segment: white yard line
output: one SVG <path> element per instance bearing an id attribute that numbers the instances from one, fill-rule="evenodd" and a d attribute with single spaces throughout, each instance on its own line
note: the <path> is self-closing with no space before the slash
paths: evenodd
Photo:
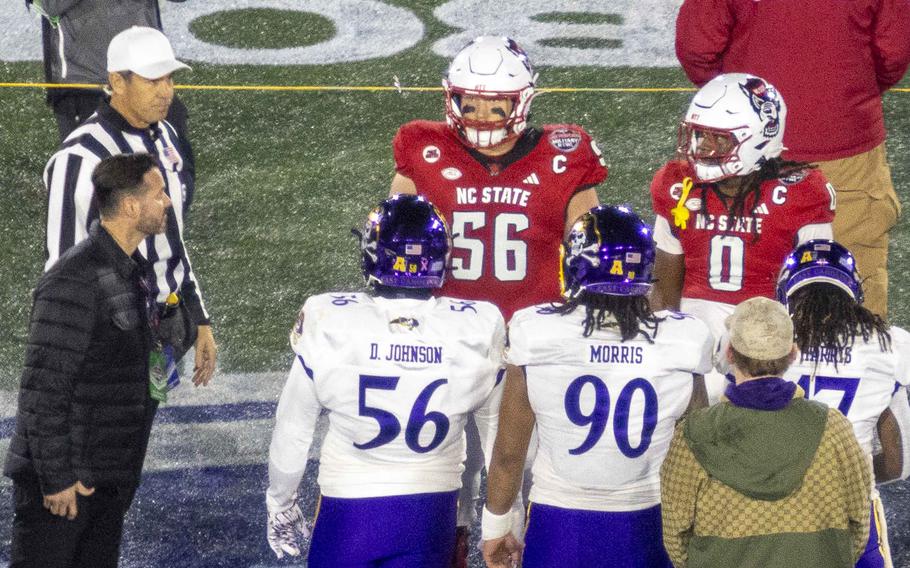
<path id="1" fill-rule="evenodd" d="M 144 472 L 153 472 L 208 467 L 266 464 L 274 417 L 265 418 L 175 423 L 156 423 L 152 432 Z M 172 392 L 167 407 L 205 406 L 254 402 L 276 402 L 285 381 L 285 373 L 220 374 L 209 387 L 194 388 L 190 382 Z M 0 419 L 15 417 L 15 402 L 17 393 L 0 392 Z M 317 459 L 327 424 L 326 415 L 319 420 L 313 446 L 310 451 L 310 459 Z M 9 438 L 0 439 L 0 456 L 5 456 L 10 442 Z M 8 485 L 11 481 L 0 477 L 0 486 Z"/>

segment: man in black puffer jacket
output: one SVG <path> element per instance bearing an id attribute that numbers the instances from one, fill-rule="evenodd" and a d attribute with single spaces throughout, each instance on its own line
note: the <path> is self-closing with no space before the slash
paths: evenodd
<path id="1" fill-rule="evenodd" d="M 4 474 L 13 479 L 15 508 L 10 567 L 117 567 L 123 517 L 138 484 L 149 435 L 148 418 L 155 408 L 149 390 L 149 364 L 153 343 L 149 309 L 156 304 L 148 298 L 146 279 L 151 269 L 136 250 L 143 238 L 163 232 L 170 203 L 156 159 L 146 153 L 108 157 L 97 166 L 92 177 L 101 218 L 91 226 L 89 237 L 65 253 L 39 282 L 35 290 L 14 435 L 7 455 Z"/>

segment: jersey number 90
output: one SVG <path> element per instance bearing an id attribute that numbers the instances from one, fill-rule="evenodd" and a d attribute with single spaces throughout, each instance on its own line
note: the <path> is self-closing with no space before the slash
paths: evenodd
<path id="1" fill-rule="evenodd" d="M 638 458 L 649 448 L 658 418 L 658 402 L 657 395 L 653 387 L 645 378 L 635 378 L 626 384 L 620 392 L 613 409 L 613 433 L 618 448 L 627 458 Z M 591 375 L 584 375 L 575 379 L 567 388 L 564 401 L 567 416 L 573 424 L 590 428 L 586 438 L 580 446 L 569 450 L 568 454 L 575 455 L 584 454 L 596 445 L 606 430 L 611 410 L 611 396 L 605 383 L 598 377 Z M 644 397 L 642 429 L 638 446 L 632 447 L 628 429 L 633 396 L 640 391 Z M 589 384 L 594 390 L 593 408 L 588 414 L 582 411 L 582 392 Z"/>

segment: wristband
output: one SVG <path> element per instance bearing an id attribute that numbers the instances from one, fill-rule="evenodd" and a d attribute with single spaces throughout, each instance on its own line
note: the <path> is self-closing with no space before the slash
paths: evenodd
<path id="1" fill-rule="evenodd" d="M 483 509 L 481 523 L 481 536 L 482 540 L 491 540 L 500 538 L 505 536 L 511 531 L 512 525 L 512 514 L 510 510 L 505 513 L 500 515 L 492 513 L 486 506 Z"/>

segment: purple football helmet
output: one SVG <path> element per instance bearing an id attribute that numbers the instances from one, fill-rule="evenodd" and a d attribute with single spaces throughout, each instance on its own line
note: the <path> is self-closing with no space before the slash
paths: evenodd
<path id="1" fill-rule="evenodd" d="M 449 262 L 451 239 L 446 222 L 438 210 L 425 198 L 414 195 L 400 194 L 383 201 L 371 211 L 361 236 L 362 272 L 368 285 L 380 285 L 403 288 L 438 288 L 442 286 Z"/>
<path id="2" fill-rule="evenodd" d="M 777 287 L 777 299 L 786 306 L 789 298 L 795 291 L 808 284 L 820 282 L 834 285 L 848 293 L 858 303 L 862 303 L 863 295 L 860 277 L 856 269 L 854 256 L 848 249 L 833 240 L 823 239 L 812 239 L 797 247 L 787 256 L 778 278 Z"/>
<path id="3" fill-rule="evenodd" d="M 585 213 L 576 220 L 561 248 L 561 265 L 560 278 L 562 294 L 567 300 L 576 297 L 582 290 L 597 294 L 629 296 L 647 295 L 652 285 L 652 275 L 655 259 L 655 247 L 652 237 L 652 229 L 627 207 L 598 206 Z"/>

